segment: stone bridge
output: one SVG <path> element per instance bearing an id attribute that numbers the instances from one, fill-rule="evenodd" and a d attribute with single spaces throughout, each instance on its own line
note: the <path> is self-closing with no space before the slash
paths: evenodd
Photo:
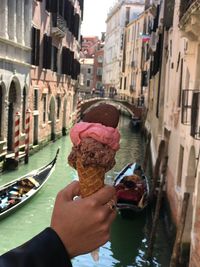
<path id="1" fill-rule="evenodd" d="M 96 97 L 94 98 L 86 99 L 81 101 L 80 112 L 80 118 L 86 112 L 94 105 L 96 105 L 99 103 L 108 103 L 113 105 L 119 108 L 125 109 L 131 116 L 134 116 L 140 118 L 143 116 L 144 110 L 144 106 L 137 106 L 125 100 L 114 98 L 108 98 Z"/>

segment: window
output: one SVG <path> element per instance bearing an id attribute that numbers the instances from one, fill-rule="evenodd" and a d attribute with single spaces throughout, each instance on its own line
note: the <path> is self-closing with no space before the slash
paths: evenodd
<path id="1" fill-rule="evenodd" d="M 97 76 L 102 76 L 102 71 L 103 73 L 102 69 L 103 68 L 97 68 Z"/>
<path id="2" fill-rule="evenodd" d="M 52 46 L 51 55 L 51 70 L 55 72 L 57 72 L 57 62 L 58 48 L 54 46 Z"/>
<path id="3" fill-rule="evenodd" d="M 43 96 L 43 123 L 47 122 L 46 121 L 46 116 L 47 102 L 47 97 L 45 93 Z"/>
<path id="4" fill-rule="evenodd" d="M 33 27 L 32 28 L 32 33 L 31 42 L 32 46 L 31 44 L 32 49 L 31 54 L 31 64 L 37 66 L 39 66 L 39 61 L 40 45 L 40 30 Z"/>
<path id="5" fill-rule="evenodd" d="M 87 80 L 86 84 L 88 88 L 89 86 L 90 88 L 90 80 Z"/>
<path id="6" fill-rule="evenodd" d="M 38 110 L 38 89 L 34 89 L 34 110 Z"/>
<path id="7" fill-rule="evenodd" d="M 124 90 L 126 90 L 126 82 L 127 78 L 125 76 L 124 81 Z"/>
<path id="8" fill-rule="evenodd" d="M 177 184 L 180 188 L 181 187 L 182 177 L 183 160 L 184 152 L 184 147 L 182 146 L 180 146 L 179 156 L 178 167 L 177 183 Z"/>
<path id="9" fill-rule="evenodd" d="M 100 63 L 103 63 L 103 57 L 101 56 L 99 56 L 97 60 L 99 64 Z"/>
<path id="10" fill-rule="evenodd" d="M 126 7 L 126 19 L 125 24 L 126 26 L 129 22 L 130 18 L 130 7 Z"/>
<path id="11" fill-rule="evenodd" d="M 88 74 L 92 73 L 91 72 L 91 69 L 89 67 L 88 69 Z"/>
<path id="12" fill-rule="evenodd" d="M 43 41 L 43 68 L 47 69 L 51 69 L 51 58 L 50 54 L 51 56 L 52 44 L 52 37 L 50 36 L 46 36 L 48 35 L 44 34 Z"/>
<path id="13" fill-rule="evenodd" d="M 64 0 L 58 0 L 58 6 L 59 16 L 60 14 L 63 18 L 64 16 L 64 10 L 65 12 L 64 4 Z"/>

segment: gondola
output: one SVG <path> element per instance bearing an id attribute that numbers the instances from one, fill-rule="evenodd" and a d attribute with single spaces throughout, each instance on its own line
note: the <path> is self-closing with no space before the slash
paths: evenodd
<path id="1" fill-rule="evenodd" d="M 150 191 L 148 178 L 144 173 L 141 167 L 142 166 L 137 163 L 130 163 L 125 166 L 119 173 L 116 177 L 114 181 L 114 187 L 116 188 L 117 200 L 117 207 L 119 211 L 123 211 L 128 210 L 126 211 L 140 212 L 144 210 L 148 204 L 149 202 L 149 197 Z"/>
<path id="2" fill-rule="evenodd" d="M 5 217 L 12 212 L 16 210 L 21 206 L 27 202 L 29 200 L 41 189 L 48 179 L 52 173 L 55 167 L 56 162 L 59 151 L 59 148 L 54 158 L 51 162 L 44 166 L 38 169 L 34 170 L 27 174 L 8 183 L 0 187 L 0 220 Z"/>
<path id="3" fill-rule="evenodd" d="M 141 128 L 142 122 L 140 118 L 138 117 L 133 116 L 131 119 L 130 123 L 132 130 L 139 131 Z"/>

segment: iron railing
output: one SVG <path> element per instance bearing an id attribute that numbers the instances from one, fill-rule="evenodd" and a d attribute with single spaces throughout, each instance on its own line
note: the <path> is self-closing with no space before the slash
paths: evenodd
<path id="1" fill-rule="evenodd" d="M 52 13 L 52 27 L 55 28 L 56 28 L 64 34 L 66 30 L 66 22 L 63 17 L 56 13 Z"/>
<path id="2" fill-rule="evenodd" d="M 196 0 L 181 0 L 180 5 L 180 20 L 183 16 L 194 2 L 196 2 Z"/>
<path id="3" fill-rule="evenodd" d="M 182 103 L 181 118 L 181 122 L 182 124 L 190 126 L 190 134 L 193 138 L 198 139 L 200 139 L 200 94 L 200 90 L 196 90 L 186 89 L 182 91 Z"/>

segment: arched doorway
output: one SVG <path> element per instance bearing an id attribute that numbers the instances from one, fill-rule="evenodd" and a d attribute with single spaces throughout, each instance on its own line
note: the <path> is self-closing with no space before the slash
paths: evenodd
<path id="1" fill-rule="evenodd" d="M 193 216 L 193 212 L 194 208 L 192 203 L 193 195 L 195 188 L 195 172 L 196 164 L 195 149 L 193 145 L 190 150 L 187 169 L 186 184 L 186 192 L 190 193 L 190 197 L 188 207 L 186 218 L 185 226 L 183 236 L 183 242 L 188 243 L 192 242 L 191 241 L 191 235 Z"/>
<path id="2" fill-rule="evenodd" d="M 51 99 L 49 107 L 49 119 L 51 122 L 51 140 L 55 140 L 55 101 L 54 97 L 51 97 Z"/>
<path id="3" fill-rule="evenodd" d="M 65 97 L 63 105 L 63 114 L 62 129 L 62 134 L 65 135 L 66 135 L 67 121 L 67 101 Z"/>

